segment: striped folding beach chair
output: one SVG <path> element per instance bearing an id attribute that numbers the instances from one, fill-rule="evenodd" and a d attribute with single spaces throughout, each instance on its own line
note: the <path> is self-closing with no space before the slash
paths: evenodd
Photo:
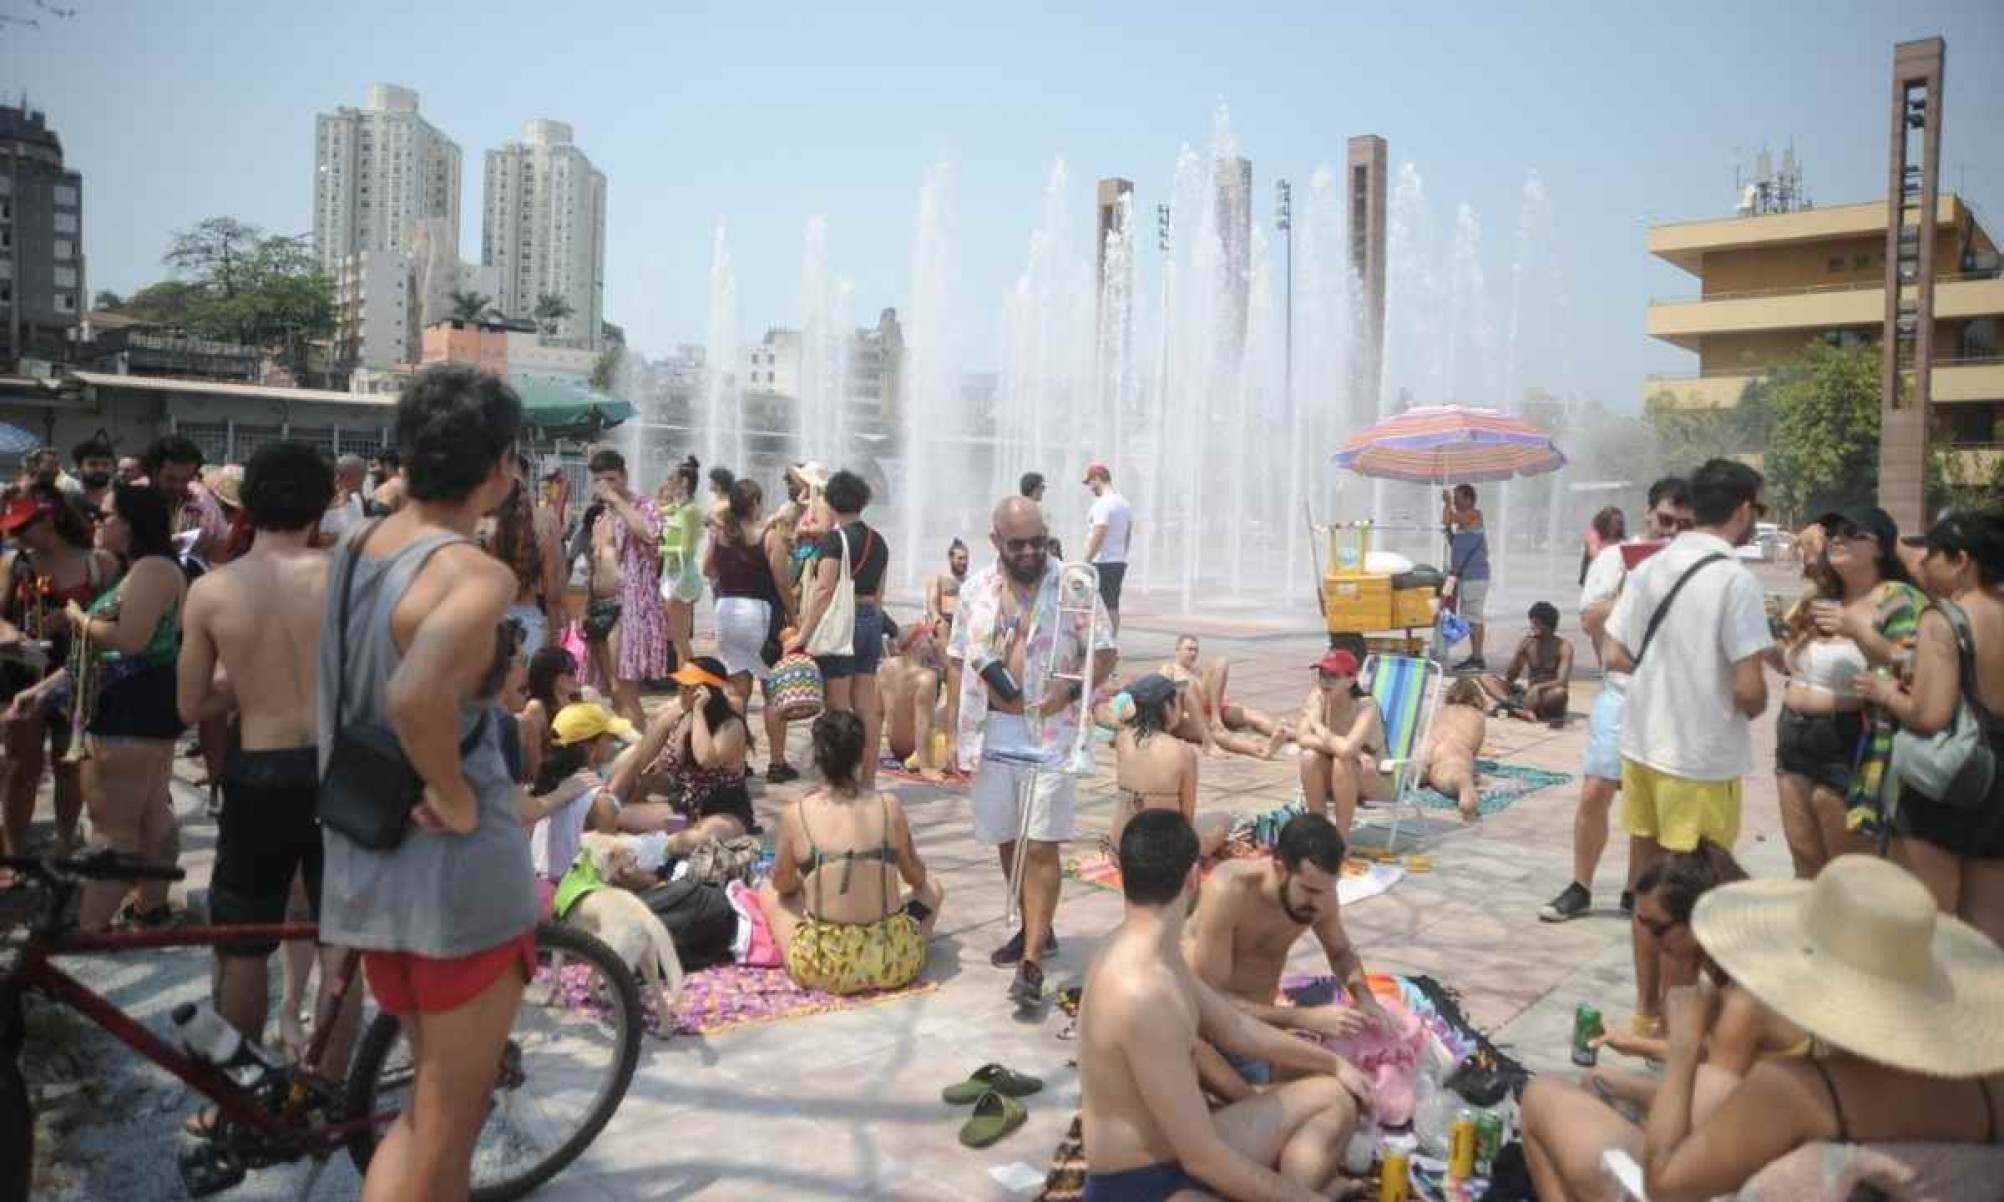
<path id="1" fill-rule="evenodd" d="M 1443 692 L 1444 672 L 1436 661 L 1426 658 L 1373 654 L 1363 662 L 1360 681 L 1377 702 L 1384 722 L 1386 749 L 1380 767 L 1393 776 L 1396 789 L 1391 803 L 1392 819 L 1385 846 L 1387 850 L 1396 850 L 1400 827 L 1409 813 L 1414 825 L 1413 842 L 1419 843 L 1427 824 L 1417 797 L 1425 778 L 1424 758 L 1430 728 Z"/>

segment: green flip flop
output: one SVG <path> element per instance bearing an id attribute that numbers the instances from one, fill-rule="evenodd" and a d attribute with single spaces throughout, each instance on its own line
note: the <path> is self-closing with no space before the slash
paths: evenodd
<path id="1" fill-rule="evenodd" d="M 975 1070 L 966 1080 L 947 1087 L 942 1091 L 942 1100 L 949 1104 L 962 1105 L 976 1101 L 985 1093 L 993 1091 L 1009 1097 L 1021 1098 L 1039 1092 L 1043 1086 L 1040 1079 L 1017 1073 L 998 1063 L 989 1063 Z"/>
<path id="2" fill-rule="evenodd" d="M 985 1148 L 995 1143 L 1023 1124 L 1027 1116 L 1021 1102 L 994 1090 L 990 1090 L 981 1094 L 959 1134 L 960 1143 L 971 1148 Z"/>

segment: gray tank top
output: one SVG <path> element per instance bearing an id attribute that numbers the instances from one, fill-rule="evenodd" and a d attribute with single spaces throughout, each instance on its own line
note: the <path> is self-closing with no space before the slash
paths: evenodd
<path id="1" fill-rule="evenodd" d="M 398 847 L 385 852 L 366 850 L 333 830 L 324 830 L 325 862 L 320 924 L 322 940 L 335 945 L 452 959 L 493 947 L 524 933 L 536 923 L 538 908 L 527 832 L 520 822 L 516 790 L 502 758 L 497 721 L 490 720 L 462 766 L 478 800 L 478 826 L 468 836 L 436 835 L 415 827 Z M 392 631 L 392 611 L 424 564 L 439 548 L 464 539 L 448 534 L 419 539 L 386 558 L 356 557 L 352 548 L 359 526 L 343 537 L 330 580 L 319 660 L 319 744 L 322 772 L 330 755 L 339 673 L 349 673 L 344 725 L 388 732 L 387 686 L 401 659 Z M 340 663 L 341 584 L 351 565 L 354 575 L 348 620 L 346 665 Z M 493 702 L 483 699 L 460 706 L 459 726 L 462 742 Z"/>

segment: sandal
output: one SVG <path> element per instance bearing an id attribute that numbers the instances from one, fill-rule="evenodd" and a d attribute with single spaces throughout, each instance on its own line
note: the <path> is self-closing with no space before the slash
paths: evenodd
<path id="1" fill-rule="evenodd" d="M 1011 1097 L 1025 1097 L 1040 1091 L 1043 1084 L 1040 1079 L 1017 1073 L 998 1063 L 989 1063 L 975 1070 L 966 1080 L 947 1087 L 942 1091 L 942 1100 L 950 1104 L 961 1105 L 978 1101 L 985 1093 L 996 1092 Z"/>
<path id="2" fill-rule="evenodd" d="M 1020 1102 L 993 1089 L 980 1095 L 970 1116 L 963 1125 L 959 1134 L 960 1143 L 971 1148 L 985 1148 L 995 1143 L 1022 1125 L 1026 1119 L 1026 1113 Z"/>

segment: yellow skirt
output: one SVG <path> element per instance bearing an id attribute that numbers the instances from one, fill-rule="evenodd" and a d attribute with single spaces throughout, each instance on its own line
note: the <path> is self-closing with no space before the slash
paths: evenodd
<path id="1" fill-rule="evenodd" d="M 786 967 L 791 978 L 803 988 L 841 995 L 901 988 L 916 978 L 925 961 L 926 943 L 918 922 L 903 909 L 871 924 L 832 923 L 808 917 L 798 927 L 785 955 Z"/>

